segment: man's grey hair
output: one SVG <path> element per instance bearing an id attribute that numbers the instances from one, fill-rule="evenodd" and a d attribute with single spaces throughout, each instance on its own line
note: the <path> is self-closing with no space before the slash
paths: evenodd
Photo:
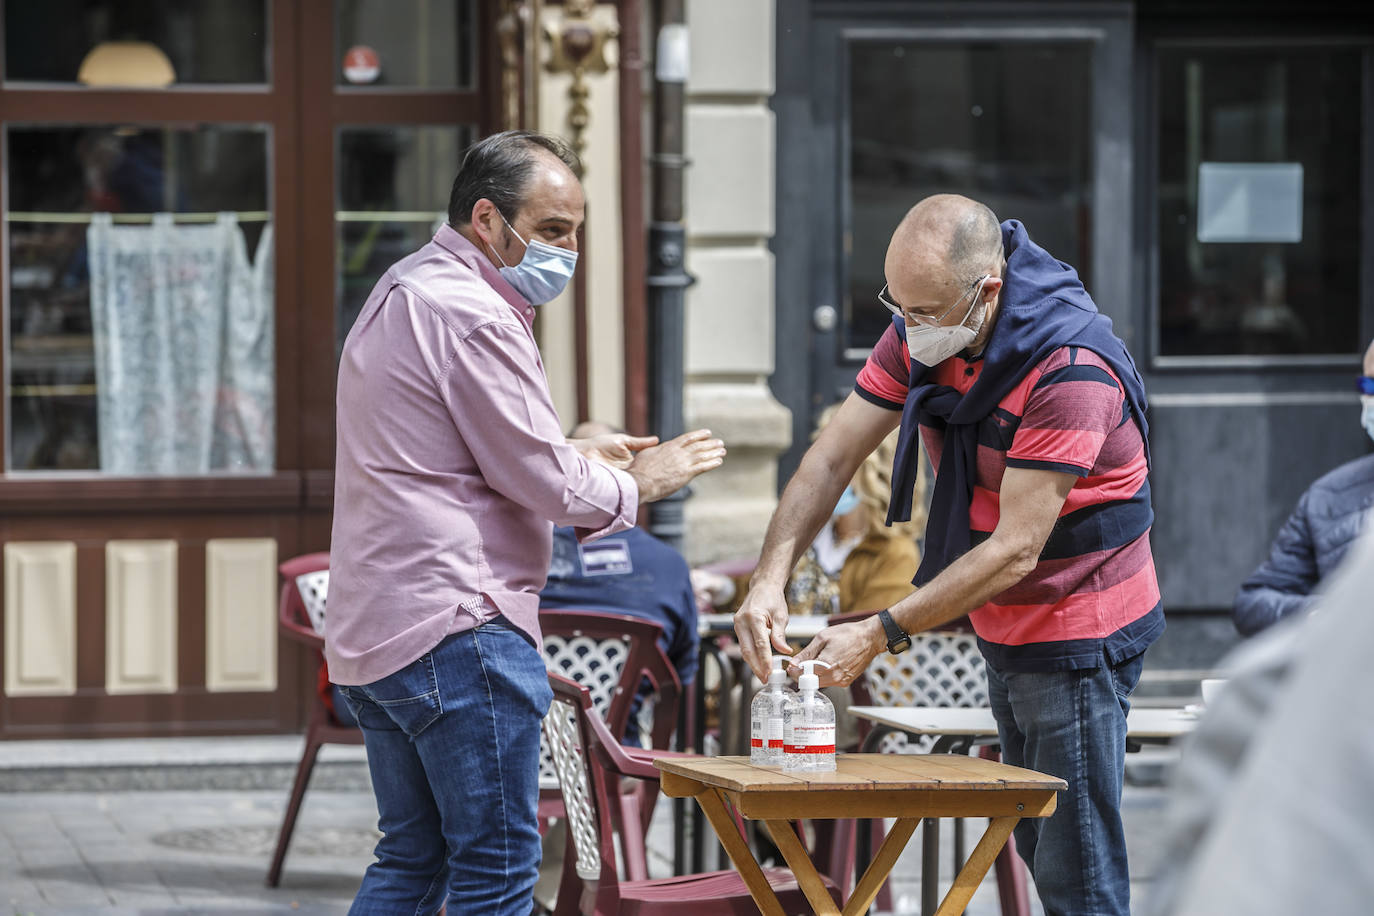
<path id="1" fill-rule="evenodd" d="M 510 130 L 488 136 L 471 146 L 466 152 L 453 184 L 448 209 L 448 223 L 456 228 L 470 223 L 472 211 L 477 201 L 484 198 L 490 200 L 507 221 L 513 221 L 523 205 L 529 180 L 542 153 L 550 153 L 566 165 L 576 174 L 580 173 L 580 160 L 568 144 L 556 137 L 529 130 Z"/>
<path id="2" fill-rule="evenodd" d="M 998 265 L 1003 254 L 1000 225 L 993 211 L 981 203 L 970 201 L 973 206 L 969 206 L 951 233 L 948 263 L 952 275 L 958 283 L 970 286 Z"/>

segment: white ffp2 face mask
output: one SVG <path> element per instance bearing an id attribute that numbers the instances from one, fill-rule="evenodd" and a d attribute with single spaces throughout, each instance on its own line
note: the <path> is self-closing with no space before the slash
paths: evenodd
<path id="1" fill-rule="evenodd" d="M 953 326 L 932 326 L 920 324 L 906 326 L 906 336 L 911 359 L 928 367 L 933 367 L 970 346 L 981 329 L 986 317 L 987 305 L 981 301 L 981 293 L 986 277 L 978 286 L 968 313 L 960 324 Z M 977 316 L 972 324 L 966 324 L 973 316 L 976 310 Z"/>
<path id="2" fill-rule="evenodd" d="M 1362 406 L 1361 419 L 1362 425 L 1365 430 L 1371 439 L 1374 440 L 1374 395 L 1361 395 L 1361 402 Z"/>

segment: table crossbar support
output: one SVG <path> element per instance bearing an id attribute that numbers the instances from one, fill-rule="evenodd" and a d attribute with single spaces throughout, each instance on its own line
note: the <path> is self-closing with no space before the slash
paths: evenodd
<path id="1" fill-rule="evenodd" d="M 952 886 L 939 907 L 936 916 L 956 916 L 963 913 L 976 890 L 1020 819 L 1017 815 L 991 818 L 988 826 L 970 857 L 956 876 Z"/>
<path id="2" fill-rule="evenodd" d="M 887 834 L 876 855 L 865 870 L 855 887 L 844 910 L 844 916 L 857 916 L 868 910 L 921 820 L 920 818 L 902 818 L 897 820 Z"/>
<path id="3" fill-rule="evenodd" d="M 725 805 L 724 795 L 718 789 L 706 787 L 696 797 L 702 809 L 725 850 L 764 916 L 786 916 L 783 908 L 767 879 L 745 842 Z"/>
<path id="4" fill-rule="evenodd" d="M 789 866 L 799 886 L 814 909 L 816 916 L 841 916 L 840 911 L 827 889 L 807 851 L 801 843 L 791 823 L 784 820 L 765 820 L 764 823 L 775 844 Z"/>

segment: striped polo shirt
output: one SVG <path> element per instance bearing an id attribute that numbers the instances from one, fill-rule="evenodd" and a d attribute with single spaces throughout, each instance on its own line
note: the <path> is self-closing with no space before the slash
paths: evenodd
<path id="1" fill-rule="evenodd" d="M 1054 351 L 1028 373 L 979 426 L 976 480 L 969 513 L 972 546 L 985 541 L 999 522 L 999 488 L 1007 466 L 1068 472 L 1079 478 L 1069 493 L 1033 572 L 969 615 L 987 660 L 1002 670 L 1040 671 L 1091 668 L 1129 658 L 1146 649 L 1164 629 L 1164 616 L 1149 543 L 1152 514 L 1144 444 L 1117 377 L 1102 358 L 1089 349 L 1069 346 Z M 910 371 L 906 342 L 890 325 L 859 374 L 855 392 L 876 406 L 901 411 L 907 394 Z M 983 360 L 954 356 L 934 368 L 927 379 L 966 394 L 980 374 Z M 923 424 L 920 433 L 934 467 L 939 469 L 943 431 Z"/>

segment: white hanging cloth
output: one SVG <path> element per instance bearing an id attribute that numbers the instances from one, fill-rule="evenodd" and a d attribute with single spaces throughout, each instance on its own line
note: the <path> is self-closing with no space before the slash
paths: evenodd
<path id="1" fill-rule="evenodd" d="M 233 213 L 221 213 L 211 225 L 176 225 L 171 214 L 156 214 L 150 226 L 115 226 L 109 214 L 93 214 L 88 234 L 101 470 L 113 474 L 193 475 L 214 472 L 260 472 L 272 469 L 275 447 L 272 230 L 265 227 L 254 263 L 248 260 L 245 240 Z"/>

